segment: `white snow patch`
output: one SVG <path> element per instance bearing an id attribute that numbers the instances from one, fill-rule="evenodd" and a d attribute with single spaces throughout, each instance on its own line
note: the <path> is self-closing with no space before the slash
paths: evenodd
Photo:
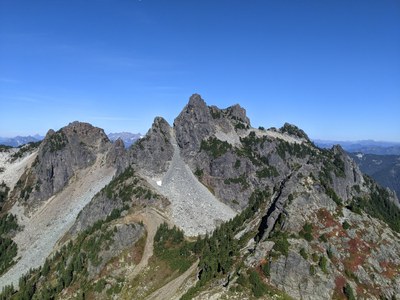
<path id="1" fill-rule="evenodd" d="M 364 155 L 362 153 L 359 153 L 355 155 L 360 159 L 362 159 Z"/>

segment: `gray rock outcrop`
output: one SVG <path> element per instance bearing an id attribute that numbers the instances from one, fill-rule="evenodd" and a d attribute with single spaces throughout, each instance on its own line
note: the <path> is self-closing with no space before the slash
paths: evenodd
<path id="1" fill-rule="evenodd" d="M 138 224 L 118 224 L 113 227 L 112 240 L 108 242 L 106 247 L 103 249 L 99 249 L 98 256 L 101 263 L 95 264 L 89 264 L 88 268 L 89 278 L 93 278 L 101 272 L 104 267 L 112 258 L 117 256 L 123 251 L 128 248 L 133 246 L 143 235 L 145 231 L 143 226 Z"/>
<path id="2" fill-rule="evenodd" d="M 281 256 L 279 259 L 271 261 L 271 283 L 287 293 L 296 299 L 318 300 L 321 299 L 331 299 L 335 285 L 333 278 L 320 274 L 314 275 L 310 273 L 310 263 L 302 258 L 299 254 L 290 251 L 287 257 Z"/>
<path id="3" fill-rule="evenodd" d="M 203 140 L 213 134 L 214 130 L 211 113 L 208 107 L 199 94 L 195 94 L 190 97 L 189 102 L 175 120 L 174 123 L 174 129 L 177 142 L 182 151 L 182 155 L 185 157 L 192 157 L 197 153 Z"/>
<path id="4" fill-rule="evenodd" d="M 94 164 L 99 155 L 107 153 L 110 149 L 112 145 L 103 130 L 95 127 L 87 123 L 73 122 L 57 131 L 49 130 L 45 138 L 39 147 L 37 157 L 31 168 L 24 173 L 17 184 L 17 188 L 13 192 L 14 198 L 24 200 L 28 206 L 35 206 L 63 189 L 71 178 L 72 178 L 77 170 L 84 169 Z"/>
<path id="5" fill-rule="evenodd" d="M 171 139 L 171 128 L 167 121 L 160 117 L 156 117 L 153 123 L 152 127 L 144 137 L 135 143 L 129 151 L 129 161 L 139 169 L 146 170 L 151 173 L 157 173 L 164 172 L 167 170 L 169 163 L 172 158 L 174 151 L 170 141 Z"/>

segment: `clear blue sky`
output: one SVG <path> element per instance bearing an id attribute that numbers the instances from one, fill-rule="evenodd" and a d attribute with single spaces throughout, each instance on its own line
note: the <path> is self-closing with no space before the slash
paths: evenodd
<path id="1" fill-rule="evenodd" d="M 171 124 L 193 93 L 200 93 L 208 104 L 223 107 L 238 103 L 245 107 L 254 127 L 279 127 L 285 122 L 293 123 L 305 130 L 311 138 L 345 140 L 370 139 L 400 141 L 400 1 L 370 0 L 355 1 L 247 0 L 238 1 L 152 0 L 34 0 L 0 0 L 0 136 L 24 135 L 38 133 L 44 134 L 50 128 L 57 129 L 75 120 L 87 121 L 110 132 L 126 131 L 146 133 L 156 115 L 164 116 Z"/>

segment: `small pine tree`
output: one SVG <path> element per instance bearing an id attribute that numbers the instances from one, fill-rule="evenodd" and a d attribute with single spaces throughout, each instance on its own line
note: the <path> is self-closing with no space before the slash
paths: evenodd
<path id="1" fill-rule="evenodd" d="M 257 272 L 253 271 L 250 272 L 249 281 L 252 286 L 252 291 L 255 297 L 258 297 L 256 298 L 263 296 L 266 292 L 267 290 L 265 285 L 260 278 Z"/>
<path id="2" fill-rule="evenodd" d="M 327 258 L 325 256 L 321 256 L 320 260 L 319 261 L 319 265 L 321 269 L 324 273 L 328 273 L 327 268 Z"/>
<path id="3" fill-rule="evenodd" d="M 270 266 L 268 262 L 264 264 L 263 264 L 261 268 L 262 268 L 263 274 L 267 277 L 271 276 L 270 275 Z"/>
<path id="4" fill-rule="evenodd" d="M 346 296 L 348 300 L 356 300 L 353 290 L 348 282 L 347 284 L 346 282 L 346 286 L 344 288 L 344 293 Z"/>
<path id="5" fill-rule="evenodd" d="M 45 277 L 49 274 L 50 269 L 50 265 L 48 260 L 46 258 L 46 260 L 43 266 L 41 271 L 41 275 Z"/>

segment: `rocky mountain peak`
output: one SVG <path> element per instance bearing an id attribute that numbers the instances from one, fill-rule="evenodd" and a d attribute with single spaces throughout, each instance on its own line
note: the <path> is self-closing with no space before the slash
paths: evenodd
<path id="1" fill-rule="evenodd" d="M 246 110 L 239 105 L 240 104 L 236 104 L 232 106 L 231 106 L 226 109 L 229 115 L 230 116 L 234 119 L 243 122 L 246 126 L 250 126 L 250 121 L 246 114 Z"/>
<path id="2" fill-rule="evenodd" d="M 346 153 L 344 149 L 339 145 L 334 145 L 332 148 L 332 149 L 335 154 L 346 155 Z"/>
<path id="3" fill-rule="evenodd" d="M 73 122 L 57 131 L 49 130 L 39 148 L 36 159 L 32 167 L 21 177 L 19 185 L 23 194 L 22 198 L 33 205 L 39 201 L 48 199 L 52 195 L 63 189 L 64 187 L 77 170 L 83 169 L 93 165 L 101 154 L 106 154 L 113 146 L 102 129 L 95 127 L 90 124 L 81 122 Z"/>
<path id="4" fill-rule="evenodd" d="M 40 149 L 45 152 L 47 151 L 54 152 L 61 150 L 68 145 L 72 149 L 83 146 L 87 146 L 95 151 L 103 152 L 109 148 L 110 141 L 102 128 L 95 127 L 88 123 L 75 121 L 57 131 L 50 129 L 46 135 Z"/>
<path id="5" fill-rule="evenodd" d="M 188 106 L 191 107 L 207 107 L 207 106 L 204 100 L 203 100 L 199 94 L 195 93 L 189 99 Z"/>
<path id="6" fill-rule="evenodd" d="M 285 133 L 304 140 L 306 141 L 310 141 L 310 140 L 307 134 L 301 129 L 294 125 L 289 123 L 285 123 L 279 130 L 281 133 Z"/>
<path id="7" fill-rule="evenodd" d="M 118 171 L 120 171 L 126 167 L 126 163 L 125 154 L 126 154 L 125 145 L 122 139 L 118 138 L 113 144 L 110 150 L 107 155 L 107 164 L 116 166 Z"/>
<path id="8" fill-rule="evenodd" d="M 156 117 L 154 120 L 151 128 L 143 138 L 133 145 L 129 152 L 131 161 L 141 169 L 150 172 L 162 172 L 166 170 L 169 162 L 172 158 L 173 152 L 173 147 L 171 143 L 172 137 L 171 135 L 172 131 L 171 127 L 165 119 L 161 117 Z"/>
<path id="9" fill-rule="evenodd" d="M 125 146 L 123 140 L 120 138 L 118 138 L 115 142 L 115 147 L 118 148 L 124 148 Z"/>
<path id="10" fill-rule="evenodd" d="M 185 156 L 198 150 L 203 139 L 211 135 L 215 130 L 213 123 L 213 119 L 210 110 L 200 95 L 195 94 L 190 97 L 189 102 L 175 120 L 174 125 L 175 134 L 178 145 L 182 148 Z"/>
<path id="11" fill-rule="evenodd" d="M 55 134 L 55 131 L 53 129 L 49 129 L 45 136 L 45 138 L 54 134 Z"/>
<path id="12" fill-rule="evenodd" d="M 167 133 L 170 131 L 171 127 L 167 121 L 163 118 L 158 116 L 154 119 L 152 126 L 152 131 L 157 130 L 159 130 L 165 133 Z"/>
<path id="13" fill-rule="evenodd" d="M 61 129 L 65 134 L 70 142 L 78 141 L 92 147 L 98 147 L 100 151 L 104 151 L 108 144 L 109 146 L 110 141 L 102 128 L 95 127 L 88 123 L 80 122 L 76 121 L 71 123 L 67 126 Z"/>
<path id="14" fill-rule="evenodd" d="M 196 94 L 193 94 L 190 98 L 188 103 L 182 111 L 180 115 L 179 115 L 177 119 L 190 119 L 195 122 L 201 123 L 205 123 L 210 121 L 211 115 L 208 107 L 204 100 L 202 99 L 200 95 Z"/>

